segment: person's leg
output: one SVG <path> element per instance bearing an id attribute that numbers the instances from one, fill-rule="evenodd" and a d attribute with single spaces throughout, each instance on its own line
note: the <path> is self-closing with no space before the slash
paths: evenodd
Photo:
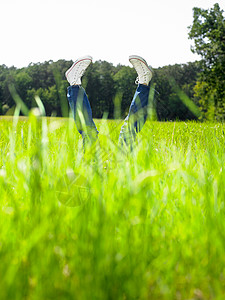
<path id="1" fill-rule="evenodd" d="M 67 96 L 71 110 L 72 110 L 73 115 L 77 129 L 82 136 L 84 143 L 85 144 L 88 140 L 92 143 L 97 140 L 98 131 L 92 117 L 92 112 L 90 104 L 87 95 L 85 91 L 82 86 L 76 85 L 72 85 L 74 86 L 69 86 L 67 90 Z"/>
<path id="2" fill-rule="evenodd" d="M 132 144 L 136 137 L 137 133 L 141 131 L 147 118 L 148 112 L 148 101 L 150 88 L 149 83 L 152 77 L 152 72 L 144 59 L 138 56 L 130 56 L 129 59 L 132 64 L 137 72 L 138 76 L 138 86 L 130 106 L 128 115 L 125 120 L 120 132 L 119 141 L 120 145 L 124 143 L 128 146 L 132 148 Z"/>
<path id="3" fill-rule="evenodd" d="M 98 131 L 92 117 L 92 112 L 90 104 L 86 93 L 83 87 L 81 87 L 81 78 L 87 68 L 90 64 L 92 60 L 91 56 L 86 56 L 77 60 L 66 73 L 66 77 L 70 85 L 67 90 L 67 96 L 69 103 L 70 107 L 72 111 L 76 126 L 79 132 L 82 136 L 84 145 L 88 142 L 92 143 L 97 140 Z"/>
<path id="4" fill-rule="evenodd" d="M 122 125 L 119 138 L 119 142 L 121 143 L 125 142 L 128 146 L 134 141 L 138 132 L 140 132 L 143 127 L 145 122 L 146 122 L 148 111 L 148 100 L 150 87 L 145 85 L 139 84 L 137 88 L 130 106 L 128 116 L 125 118 L 123 126 Z"/>

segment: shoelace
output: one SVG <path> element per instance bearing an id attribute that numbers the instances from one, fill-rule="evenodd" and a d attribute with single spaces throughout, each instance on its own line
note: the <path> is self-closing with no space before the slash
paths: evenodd
<path id="1" fill-rule="evenodd" d="M 139 77 L 138 75 L 135 81 L 135 84 L 138 85 L 139 81 Z"/>
<path id="2" fill-rule="evenodd" d="M 139 77 L 138 75 L 135 81 L 135 84 L 138 84 L 139 82 Z M 149 74 L 148 72 L 144 72 L 142 76 L 144 77 L 145 76 Z"/>

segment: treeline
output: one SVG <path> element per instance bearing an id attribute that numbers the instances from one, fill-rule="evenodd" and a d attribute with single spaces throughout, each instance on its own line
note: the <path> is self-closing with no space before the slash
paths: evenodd
<path id="1" fill-rule="evenodd" d="M 68 84 L 65 77 L 65 71 L 71 66 L 72 61 L 60 60 L 56 62 L 50 61 L 42 63 L 32 64 L 25 68 L 19 69 L 12 67 L 9 68 L 4 65 L 0 65 L 0 114 L 14 114 L 15 105 L 15 96 L 12 90 L 16 90 L 16 92 L 29 109 L 37 106 L 34 96 L 39 96 L 45 108 L 46 116 L 68 116 L 69 112 L 69 108 L 66 96 Z M 103 61 L 95 61 L 87 70 L 82 80 L 82 84 L 85 88 L 91 104 L 94 118 L 101 118 L 103 114 L 107 114 L 108 118 L 123 118 L 127 113 L 134 93 L 136 88 L 135 81 L 137 76 L 136 72 L 132 67 L 120 65 L 115 66 L 109 62 Z M 198 62 L 192 62 L 194 63 L 180 64 L 154 69 L 154 75 L 151 84 L 155 91 L 155 105 L 157 116 L 159 120 L 187 120 L 196 119 L 199 117 L 187 102 L 198 104 L 198 100 L 194 95 L 194 87 L 196 84 L 198 75 L 201 70 Z"/>

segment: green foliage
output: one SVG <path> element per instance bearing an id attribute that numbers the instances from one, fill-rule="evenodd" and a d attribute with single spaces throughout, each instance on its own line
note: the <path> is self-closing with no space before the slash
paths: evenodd
<path id="1" fill-rule="evenodd" d="M 202 64 L 202 71 L 199 77 L 199 82 L 195 88 L 196 95 L 200 100 L 202 108 L 207 118 L 212 117 L 216 119 L 224 119 L 225 115 L 225 70 L 225 18 L 222 11 L 217 3 L 213 8 L 206 10 L 198 8 L 193 8 L 194 16 L 193 25 L 189 27 L 190 31 L 189 34 L 189 38 L 194 40 L 194 46 L 192 51 L 202 56 L 201 66 Z"/>
<path id="2" fill-rule="evenodd" d="M 199 102 L 201 111 L 203 112 L 206 119 L 210 120 L 214 120 L 215 118 L 215 112 L 214 97 L 211 93 L 209 86 L 206 82 L 203 81 L 201 82 L 198 81 L 196 84 L 195 88 L 194 86 L 195 96 L 200 99 Z"/>
<path id="3" fill-rule="evenodd" d="M 127 66 L 122 66 L 118 72 L 114 75 L 115 88 L 117 92 L 121 97 L 121 102 L 120 100 L 121 106 L 121 112 L 123 116 L 127 115 L 129 107 L 131 102 L 131 98 L 135 91 L 135 87 L 134 83 L 137 76 L 137 74 L 135 70 L 134 69 Z"/>
<path id="4" fill-rule="evenodd" d="M 194 92 L 193 89 L 196 83 L 197 77 L 200 70 L 199 64 L 196 62 L 193 63 L 183 64 L 180 65 L 176 64 L 172 66 L 167 66 L 154 70 L 154 75 L 153 80 L 156 84 L 156 102 L 158 118 L 160 120 L 173 120 L 178 119 L 183 120 L 190 119 L 196 119 L 200 116 L 192 110 L 189 109 L 189 107 L 184 99 L 188 98 L 190 102 L 194 104 Z M 181 97 L 178 91 L 182 91 L 184 97 Z M 198 102 L 195 104 L 198 105 Z"/>
<path id="5" fill-rule="evenodd" d="M 0 66 L 0 109 L 4 108 L 2 113 L 6 111 L 6 107 L 11 108 L 15 105 L 13 98 L 9 90 L 9 85 L 14 85 L 18 94 L 29 109 L 36 106 L 35 97 L 37 94 L 43 103 L 46 111 L 47 116 L 54 115 L 67 117 L 69 114 L 69 109 L 66 97 L 68 83 L 65 78 L 65 71 L 71 66 L 72 61 L 60 60 L 56 62 L 51 61 L 37 64 L 30 64 L 27 68 L 19 69 Z M 110 118 L 124 118 L 127 113 L 136 88 L 135 81 L 137 75 L 135 69 L 130 67 L 118 65 L 116 67 L 105 61 L 95 61 L 87 70 L 82 80 L 82 84 L 86 90 L 92 107 L 94 118 L 101 118 L 106 115 Z M 200 70 L 197 63 L 188 63 L 188 64 L 168 66 L 154 70 L 154 74 L 152 84 L 156 87 L 157 107 L 158 120 L 171 120 L 178 119 L 182 120 L 189 119 L 195 119 L 197 116 L 192 113 L 183 101 L 179 97 L 174 86 L 178 86 L 190 99 L 190 101 L 194 101 L 193 88 L 197 79 L 197 74 Z M 170 83 L 175 80 L 175 85 Z"/>
<path id="6" fill-rule="evenodd" d="M 225 193 L 224 184 L 225 180 L 224 125 L 220 123 L 170 122 L 147 122 L 138 137 L 138 142 L 132 153 L 127 153 L 117 145 L 121 122 L 115 121 L 95 120 L 99 131 L 99 142 L 84 154 L 82 150 L 82 141 L 77 132 L 72 118 L 37 118 L 30 111 L 29 118 L 1 118 L 0 123 L 0 188 L 1 192 L 0 211 L 0 299 L 14 300 L 25 299 L 160 299 L 164 300 L 185 299 L 224 299 L 225 273 L 225 236 L 224 205 Z"/>
<path id="7" fill-rule="evenodd" d="M 27 98 L 27 91 L 30 90 L 32 82 L 32 78 L 26 72 L 22 71 L 16 74 L 14 78 L 15 82 L 15 85 L 16 89 L 20 91 L 20 94 L 21 98 L 26 100 Z"/>
<path id="8" fill-rule="evenodd" d="M 93 108 L 94 117 L 101 118 L 105 112 L 108 114 L 110 118 L 112 118 L 114 109 L 113 100 L 115 94 L 113 76 L 114 71 L 115 67 L 111 64 L 105 61 L 97 61 L 90 66 L 87 71 L 85 75 L 87 82 L 86 90 L 90 100 L 90 102 Z"/>

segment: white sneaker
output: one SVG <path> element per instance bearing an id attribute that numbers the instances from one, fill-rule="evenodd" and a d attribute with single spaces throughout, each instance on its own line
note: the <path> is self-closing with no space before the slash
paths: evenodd
<path id="1" fill-rule="evenodd" d="M 81 85 L 81 78 L 83 75 L 85 71 L 92 61 L 92 57 L 87 55 L 76 60 L 70 68 L 66 71 L 65 75 L 67 79 L 67 80 L 70 84 L 71 85 Z"/>
<path id="2" fill-rule="evenodd" d="M 152 77 L 152 72 L 151 68 L 147 65 L 147 63 L 142 57 L 135 55 L 131 55 L 130 57 L 129 55 L 129 60 L 131 64 L 132 64 L 136 71 L 138 75 L 137 82 L 137 83 L 142 84 L 148 85 Z"/>

